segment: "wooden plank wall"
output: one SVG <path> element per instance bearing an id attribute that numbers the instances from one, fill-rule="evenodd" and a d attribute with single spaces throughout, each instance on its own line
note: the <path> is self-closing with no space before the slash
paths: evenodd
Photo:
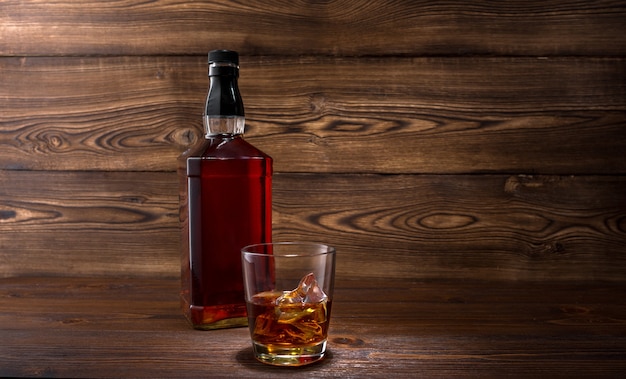
<path id="1" fill-rule="evenodd" d="M 382 0 L 290 1 L 79 1 L 7 0 L 0 3 L 0 276 L 177 276 L 179 268 L 175 158 L 201 135 L 201 111 L 206 89 L 206 52 L 217 47 L 241 52 L 241 89 L 247 112 L 247 139 L 275 158 L 274 201 L 274 240 L 320 240 L 337 246 L 339 277 L 395 277 L 417 279 L 499 280 L 626 280 L 626 1 L 554 1 L 418 2 Z"/>

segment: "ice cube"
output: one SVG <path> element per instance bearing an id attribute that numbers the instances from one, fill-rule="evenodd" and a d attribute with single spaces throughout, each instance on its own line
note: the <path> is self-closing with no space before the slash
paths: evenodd
<path id="1" fill-rule="evenodd" d="M 327 296 L 319 286 L 314 274 L 313 273 L 309 273 L 302 278 L 297 288 L 291 291 L 287 291 L 281 296 L 277 298 L 276 303 L 277 306 L 292 304 L 319 303 L 327 300 Z"/>
<path id="2" fill-rule="evenodd" d="M 294 324 L 294 325 L 306 319 L 310 322 L 317 323 L 321 323 L 326 321 L 327 314 L 326 301 L 322 301 L 318 303 L 306 305 L 300 304 L 287 304 L 279 305 L 276 310 L 277 319 L 279 323 Z"/>

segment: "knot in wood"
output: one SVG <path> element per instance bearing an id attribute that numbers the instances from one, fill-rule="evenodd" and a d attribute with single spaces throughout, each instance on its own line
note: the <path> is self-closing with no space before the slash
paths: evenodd
<path id="1" fill-rule="evenodd" d="M 312 94 L 310 97 L 310 109 L 312 113 L 316 114 L 320 114 L 324 113 L 326 106 L 326 98 L 323 94 L 319 93 L 315 93 L 317 94 Z"/>
<path id="2" fill-rule="evenodd" d="M 16 218 L 17 213 L 13 210 L 0 210 L 0 221 L 5 220 Z"/>

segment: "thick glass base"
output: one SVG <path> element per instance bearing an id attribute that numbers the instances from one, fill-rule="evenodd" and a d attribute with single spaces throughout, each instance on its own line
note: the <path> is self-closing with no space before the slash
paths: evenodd
<path id="1" fill-rule="evenodd" d="M 319 361 L 324 357 L 326 350 L 326 339 L 322 342 L 313 345 L 301 346 L 270 344 L 266 345 L 253 342 L 253 349 L 255 358 L 262 363 L 278 366 L 300 366 L 310 364 Z"/>

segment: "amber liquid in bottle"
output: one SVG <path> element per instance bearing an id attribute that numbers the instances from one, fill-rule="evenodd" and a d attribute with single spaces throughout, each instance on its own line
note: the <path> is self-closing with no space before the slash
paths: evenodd
<path id="1" fill-rule="evenodd" d="M 242 106 L 237 115 L 205 115 L 206 136 L 200 145 L 179 157 L 181 241 L 182 306 L 186 317 L 195 329 L 215 329 L 248 325 L 241 264 L 241 249 L 246 245 L 271 241 L 271 193 L 272 159 L 249 143 L 242 137 L 244 122 Z M 220 91 L 229 86 L 234 89 L 225 93 L 239 95 L 234 80 L 227 75 L 225 77 L 213 79 L 210 91 Z M 233 107 L 221 106 L 228 110 Z"/>
<path id="2" fill-rule="evenodd" d="M 245 245 L 271 241 L 271 158 L 250 145 L 240 136 L 224 136 L 209 139 L 204 152 L 198 157 L 190 157 L 186 159 L 188 207 L 187 211 L 188 219 L 182 233 L 188 233 L 189 267 L 189 277 L 182 280 L 190 285 L 186 292 L 183 288 L 183 299 L 190 303 L 182 305 L 187 309 L 187 316 L 195 328 L 208 329 L 248 325 L 244 294 L 240 251 Z"/>

